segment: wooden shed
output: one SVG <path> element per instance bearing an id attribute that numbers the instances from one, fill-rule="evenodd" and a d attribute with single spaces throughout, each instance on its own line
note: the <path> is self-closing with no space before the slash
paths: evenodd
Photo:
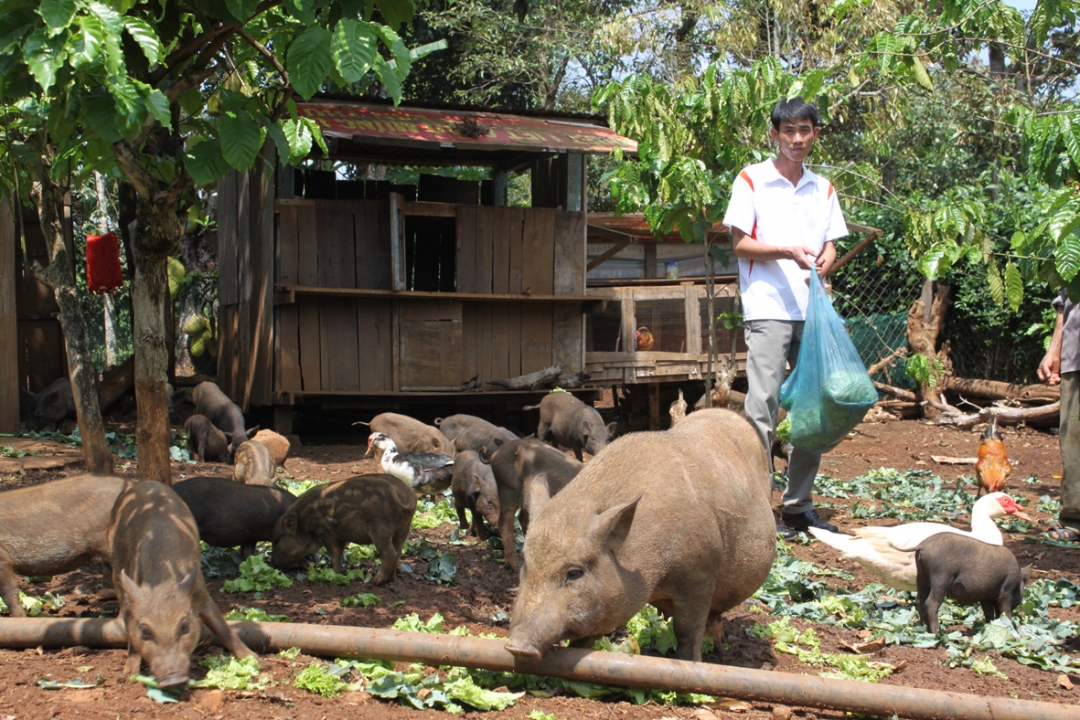
<path id="1" fill-rule="evenodd" d="M 585 368 L 585 313 L 601 308 L 606 300 L 586 295 L 586 246 L 585 165 L 587 154 L 606 154 L 616 147 L 633 153 L 636 143 L 611 132 L 598 118 L 531 116 L 326 101 L 300 104 L 299 113 L 318 122 L 328 142 L 331 160 L 365 171 L 368 166 L 476 166 L 490 168 L 489 178 L 472 182 L 423 173 L 414 185 L 359 178 L 344 169 L 282 167 L 268 146 L 264 162 L 247 174 L 231 172 L 218 183 L 220 340 L 218 379 L 224 390 L 242 406 L 274 406 L 277 424 L 288 425 L 289 408 L 298 403 L 343 407 L 380 403 L 414 394 L 481 397 L 508 392 L 492 383 L 561 365 L 562 377 L 571 378 Z M 508 174 L 531 168 L 532 207 L 507 207 Z"/>

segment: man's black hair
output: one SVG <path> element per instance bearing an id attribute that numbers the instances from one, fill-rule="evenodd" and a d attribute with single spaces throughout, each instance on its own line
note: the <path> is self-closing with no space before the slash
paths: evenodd
<path id="1" fill-rule="evenodd" d="M 783 121 L 810 120 L 813 126 L 817 127 L 821 124 L 818 111 L 814 104 L 805 102 L 802 97 L 796 97 L 789 100 L 780 100 L 773 109 L 771 115 L 771 121 L 774 129 L 779 130 Z"/>

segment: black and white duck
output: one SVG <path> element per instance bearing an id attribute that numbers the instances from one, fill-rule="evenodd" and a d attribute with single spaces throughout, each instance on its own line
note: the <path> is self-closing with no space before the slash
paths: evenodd
<path id="1" fill-rule="evenodd" d="M 454 468 L 454 460 L 451 456 L 435 453 L 399 453 L 395 441 L 384 433 L 375 432 L 370 435 L 368 441 L 369 449 L 376 449 L 381 452 L 380 464 L 383 472 L 400 479 L 419 494 L 438 494 L 450 487 Z"/>

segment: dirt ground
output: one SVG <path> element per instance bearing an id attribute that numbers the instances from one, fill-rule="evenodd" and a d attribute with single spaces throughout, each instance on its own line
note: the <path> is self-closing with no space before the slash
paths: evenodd
<path id="1" fill-rule="evenodd" d="M 142 687 L 123 678 L 124 651 L 78 649 L 0 651 L 0 719 L 162 717 L 192 712 L 204 718 L 368 718 L 397 720 L 430 715 L 436 711 L 416 711 L 354 691 L 327 700 L 292 686 L 293 677 L 313 660 L 303 655 L 293 660 L 267 655 L 261 661 L 276 683 L 262 692 L 190 690 L 179 705 L 156 705 Z M 437 611 L 446 618 L 446 629 L 466 624 L 472 631 L 506 634 L 517 578 L 485 544 L 452 547 L 459 564 L 454 586 L 438 585 L 401 570 L 395 583 L 374 590 L 357 582 L 345 587 L 298 581 L 292 588 L 271 590 L 259 601 L 250 594 L 221 594 L 222 579 L 208 581 L 213 596 L 225 612 L 238 607 L 254 607 L 287 615 L 295 622 L 389 628 L 396 619 L 417 612 L 425 620 Z M 821 472 L 847 481 L 875 468 L 929 469 L 948 481 L 973 472 L 971 466 L 937 464 L 930 456 L 973 457 L 980 440 L 977 433 L 908 420 L 864 425 L 823 460 Z M 942 666 L 944 650 L 887 645 L 876 658 L 904 668 L 881 681 L 886 684 L 1074 704 L 1080 718 L 1080 676 L 1070 678 L 1075 687 L 1067 690 L 1058 675 L 995 656 L 994 663 L 1007 679 Z M 1005 440 L 1014 469 L 1009 491 L 1019 497 L 1036 523 L 1029 536 L 1006 534 L 1006 544 L 1024 563 L 1033 563 L 1037 577 L 1065 577 L 1080 583 L 1080 550 L 1029 542 L 1053 525 L 1055 519 L 1034 509 L 1040 495 L 1059 496 L 1061 465 L 1056 436 L 1044 431 L 1006 428 Z M 527 696 L 501 714 L 508 718 L 526 718 L 536 709 L 560 718 L 697 718 L 749 718 L 755 720 L 786 717 L 787 713 L 764 703 L 741 704 L 721 701 L 702 707 L 640 706 L 624 701 L 595 701 L 563 696 L 544 698 Z M 755 623 L 770 619 L 742 608 L 728 614 L 725 649 L 706 655 L 706 662 L 791 673 L 817 674 L 791 655 L 774 652 L 771 639 L 759 639 L 745 632 Z M 318 445 L 319 438 L 303 438 L 305 444 L 284 466 L 294 480 L 331 480 L 376 470 L 373 461 L 363 459 L 364 445 Z M 22 583 L 28 594 L 59 593 L 66 601 L 59 616 L 93 616 L 116 613 L 116 601 L 98 601 L 93 594 L 102 586 L 99 566 L 94 564 L 46 583 Z M 852 573 L 854 580 L 829 579 L 838 585 L 859 591 L 873 576 L 821 543 L 789 546 L 798 558 Z M 64 461 L 55 466 L 0 475 L 2 491 L 78 473 L 78 468 Z M 860 641 L 857 631 L 815 624 L 824 652 L 843 652 L 843 645 Z M 60 681 L 99 676 L 105 681 L 94 689 L 42 690 L 36 683 L 43 678 Z M 230 476 L 231 467 L 219 465 L 195 466 L 174 464 L 174 479 L 196 475 Z M 822 515 L 846 530 L 863 523 L 848 517 L 842 501 L 830 500 Z M 340 607 L 339 597 L 374 591 L 384 602 L 369 609 Z M 414 532 L 436 548 L 449 546 L 451 524 Z M 793 717 L 840 719 L 844 713 L 795 708 Z M 1078 621 L 1080 611 L 1055 609 L 1057 616 Z M 135 474 L 134 461 L 121 461 L 123 474 Z M 1037 486 L 1021 482 L 1027 476 L 1038 476 Z M 67 448 L 57 447 L 54 452 L 66 460 Z M 39 454 L 54 451 L 39 446 Z"/>

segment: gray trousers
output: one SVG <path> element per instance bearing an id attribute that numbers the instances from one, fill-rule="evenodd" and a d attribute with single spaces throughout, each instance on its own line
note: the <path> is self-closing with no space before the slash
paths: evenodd
<path id="1" fill-rule="evenodd" d="M 1062 374 L 1060 397 L 1061 403 L 1059 437 L 1063 467 L 1061 486 L 1059 523 L 1063 526 L 1080 531 L 1080 372 L 1067 372 Z"/>
<path id="2" fill-rule="evenodd" d="M 773 468 L 771 449 L 777 423 L 780 388 L 785 378 L 786 364 L 789 360 L 794 368 L 799 349 L 804 325 L 802 321 L 756 320 L 746 322 L 745 337 L 748 349 L 746 370 L 748 382 L 748 391 L 745 403 L 745 413 L 758 432 L 769 458 L 770 472 Z M 783 512 L 792 514 L 804 512 L 813 508 L 811 493 L 822 456 L 793 449 L 788 460 L 788 486 L 782 497 Z"/>

